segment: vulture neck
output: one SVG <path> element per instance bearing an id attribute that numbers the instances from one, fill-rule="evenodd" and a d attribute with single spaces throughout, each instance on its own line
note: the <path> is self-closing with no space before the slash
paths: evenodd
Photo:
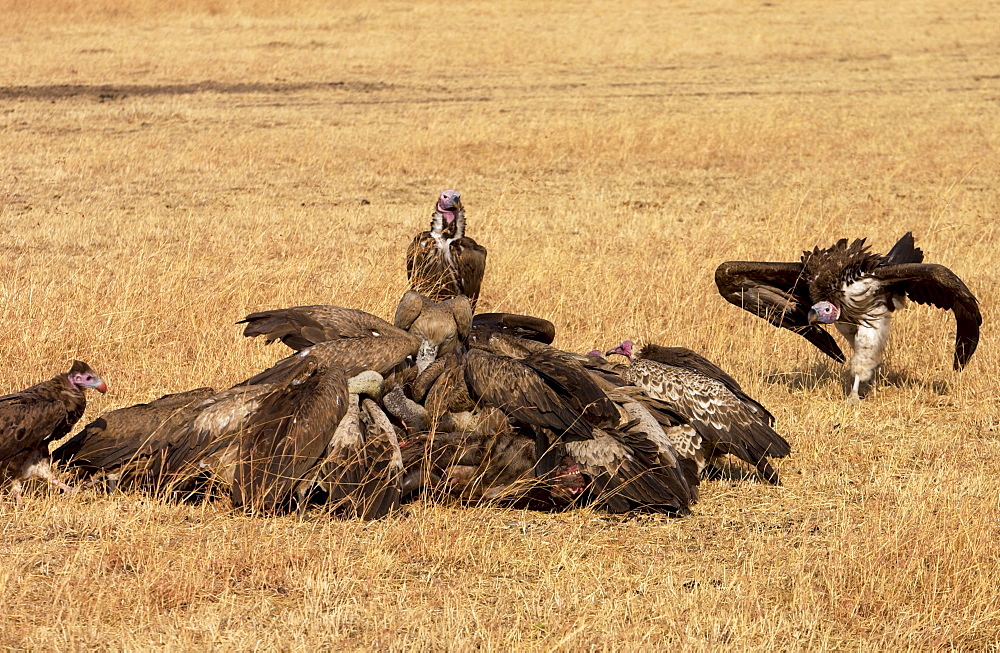
<path id="1" fill-rule="evenodd" d="M 449 244 L 453 240 L 464 237 L 465 225 L 465 219 L 464 208 L 455 212 L 454 219 L 450 224 L 445 222 L 444 215 L 436 209 L 432 217 L 431 230 L 432 236 L 440 243 Z"/>

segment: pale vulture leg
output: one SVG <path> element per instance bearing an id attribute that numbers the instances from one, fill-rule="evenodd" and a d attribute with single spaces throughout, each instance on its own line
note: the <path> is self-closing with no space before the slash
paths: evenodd
<path id="1" fill-rule="evenodd" d="M 849 364 L 853 380 L 852 388 L 848 398 L 848 403 L 856 403 L 860 401 L 860 391 L 863 383 L 867 389 L 874 376 L 875 372 L 882 363 L 884 351 L 887 343 L 891 325 L 891 314 L 886 314 L 872 319 L 870 325 L 845 325 L 837 324 L 838 329 L 850 343 L 853 349 L 853 354 Z"/>
<path id="2" fill-rule="evenodd" d="M 11 484 L 11 493 L 15 498 L 16 504 L 19 508 L 23 506 L 22 490 L 23 482 L 32 478 L 38 478 L 48 482 L 57 488 L 67 493 L 72 493 L 74 489 L 56 477 L 51 467 L 50 460 L 46 457 L 39 455 L 31 458 Z"/>

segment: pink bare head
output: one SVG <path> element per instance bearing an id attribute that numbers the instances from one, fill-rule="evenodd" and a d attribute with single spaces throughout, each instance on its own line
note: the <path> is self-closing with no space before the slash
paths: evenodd
<path id="1" fill-rule="evenodd" d="M 106 393 L 108 388 L 105 382 L 91 369 L 87 363 L 81 361 L 75 360 L 67 376 L 70 383 L 74 386 L 80 388 L 92 388 L 102 393 Z"/>
<path id="2" fill-rule="evenodd" d="M 629 361 L 633 361 L 633 341 L 627 340 L 605 354 L 608 356 L 615 355 L 620 355 L 626 357 Z"/>
<path id="3" fill-rule="evenodd" d="M 455 190 L 449 189 L 442 192 L 438 199 L 436 210 L 444 216 L 445 222 L 449 224 L 454 221 L 456 213 L 462 210 L 461 196 L 459 192 Z"/>
<path id="4" fill-rule="evenodd" d="M 840 316 L 840 309 L 833 303 L 826 301 L 820 301 L 810 308 L 807 317 L 809 323 L 831 324 L 837 321 Z"/>

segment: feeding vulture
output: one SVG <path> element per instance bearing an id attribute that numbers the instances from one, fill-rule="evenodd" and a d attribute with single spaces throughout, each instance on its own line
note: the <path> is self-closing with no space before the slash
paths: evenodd
<path id="1" fill-rule="evenodd" d="M 690 467 L 681 463 L 669 442 L 657 443 L 630 424 L 620 425 L 621 413 L 579 361 L 569 354 L 539 342 L 515 338 L 503 332 L 486 332 L 470 339 L 468 353 L 435 361 L 410 386 L 413 398 L 424 400 L 424 407 L 403 395 L 400 387 L 385 397 L 386 407 L 409 426 L 444 433 L 442 442 L 416 435 L 417 441 L 426 443 L 428 461 L 444 460 L 431 475 L 451 493 L 473 499 L 494 499 L 516 497 L 542 499 L 555 506 L 584 501 L 608 511 L 617 512 L 638 508 L 683 513 L 696 497 L 697 479 Z M 402 447 L 405 453 L 414 446 L 412 439 Z"/>
<path id="2" fill-rule="evenodd" d="M 84 413 L 86 407 L 85 388 L 93 388 L 102 393 L 108 391 L 105 382 L 84 362 L 74 361 L 69 371 L 16 393 L 0 397 L 0 479 L 11 484 L 11 492 L 20 504 L 22 482 L 33 477 L 43 479 L 65 491 L 72 489 L 54 477 L 51 468 L 47 444 L 66 435 Z"/>
<path id="3" fill-rule="evenodd" d="M 625 356 L 631 362 L 621 373 L 621 378 L 641 391 L 654 402 L 641 402 L 645 410 L 654 409 L 682 419 L 681 423 L 671 420 L 656 419 L 668 426 L 689 425 L 693 430 L 675 430 L 666 434 L 680 439 L 673 442 L 682 454 L 693 454 L 700 470 L 714 458 L 728 453 L 754 466 L 761 477 L 769 483 L 779 484 L 778 475 L 768 462 L 768 457 L 785 457 L 791 452 L 788 442 L 773 429 L 774 418 L 762 405 L 744 393 L 736 381 L 708 360 L 689 350 L 648 345 L 634 356 L 632 341 L 626 341 L 607 353 Z M 638 413 L 629 417 L 642 418 Z"/>
<path id="4" fill-rule="evenodd" d="M 416 360 L 417 371 L 421 372 L 438 357 L 460 351 L 471 329 L 473 317 L 471 305 L 467 297 L 460 295 L 440 302 L 436 302 L 414 291 L 408 291 L 400 300 L 394 318 L 394 326 L 404 330 L 421 340 Z"/>
<path id="5" fill-rule="evenodd" d="M 977 347 L 982 319 L 977 300 L 959 277 L 942 265 L 923 263 L 923 251 L 915 247 L 912 233 L 906 233 L 884 257 L 871 252 L 863 238 L 852 242 L 842 239 L 831 247 L 804 252 L 799 262 L 725 262 L 718 267 L 715 277 L 719 291 L 726 300 L 779 326 L 798 333 L 836 361 L 844 363 L 845 357 L 833 337 L 820 326 L 832 323 L 854 349 L 849 369 L 854 378 L 849 400 L 857 402 L 862 384 L 869 385 L 883 357 L 894 311 L 904 307 L 906 298 L 953 312 L 957 323 L 953 368 L 960 370 L 966 365 Z"/>
<path id="6" fill-rule="evenodd" d="M 459 295 L 468 297 L 474 310 L 478 299 L 485 269 L 487 250 L 465 235 L 465 214 L 460 195 L 456 190 L 444 190 L 439 197 L 432 218 L 430 230 L 422 232 L 415 237 L 407 249 L 407 276 L 413 290 L 434 300 L 443 300 Z"/>

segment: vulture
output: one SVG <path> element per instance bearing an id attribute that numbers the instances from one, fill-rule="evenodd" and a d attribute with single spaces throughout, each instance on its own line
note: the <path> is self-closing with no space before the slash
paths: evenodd
<path id="1" fill-rule="evenodd" d="M 962 280 L 943 265 L 923 263 L 924 252 L 915 246 L 912 233 L 906 233 L 884 257 L 871 252 L 863 238 L 849 243 L 843 238 L 827 249 L 816 248 L 804 252 L 799 262 L 724 262 L 717 269 L 715 278 L 719 291 L 726 300 L 779 326 L 800 334 L 831 358 L 842 363 L 845 357 L 835 340 L 821 325 L 832 323 L 854 350 L 849 366 L 853 379 L 849 401 L 859 401 L 862 383 L 867 390 L 882 360 L 894 312 L 904 307 L 907 299 L 953 312 L 957 325 L 953 366 L 958 371 L 966 365 L 977 347 L 982 319 L 977 300 Z"/>
<path id="2" fill-rule="evenodd" d="M 396 388 L 385 397 L 385 407 L 415 431 L 403 446 L 404 460 L 423 459 L 430 468 L 419 467 L 415 476 L 443 486 L 448 492 L 470 500 L 528 498 L 556 506 L 585 502 L 613 513 L 642 508 L 682 514 L 696 498 L 697 478 L 691 466 L 680 463 L 669 441 L 657 442 L 631 424 L 621 424 L 621 412 L 576 357 L 537 341 L 519 339 L 506 333 L 486 331 L 470 338 L 468 352 L 434 361 L 409 387 L 414 399 L 425 402 L 423 406 L 403 395 L 403 388 Z M 411 487 L 414 475 L 408 470 L 404 486 Z M 414 442 L 424 443 L 413 453 Z M 434 437 L 426 437 L 422 430 L 430 431 Z"/>
<path id="3" fill-rule="evenodd" d="M 469 334 L 472 326 L 473 312 L 469 299 L 461 295 L 440 302 L 436 302 L 414 291 L 408 291 L 400 300 L 394 318 L 394 326 L 407 332 L 420 339 L 416 362 L 417 371 L 421 372 L 440 355 L 446 355 L 460 350 Z"/>
<path id="4" fill-rule="evenodd" d="M 406 264 L 407 276 L 413 290 L 436 301 L 443 300 L 459 295 L 467 296 L 474 310 L 477 304 L 485 268 L 487 250 L 465 235 L 465 215 L 460 194 L 454 190 L 444 190 L 438 198 L 432 217 L 430 230 L 422 232 L 415 237 L 408 247 Z"/>
<path id="5" fill-rule="evenodd" d="M 625 356 L 631 363 L 620 372 L 621 379 L 640 390 L 645 397 L 654 401 L 641 400 L 627 412 L 631 418 L 645 420 L 647 413 L 666 428 L 681 427 L 665 433 L 680 453 L 693 457 L 701 472 L 715 458 L 729 453 L 754 466 L 761 477 L 771 484 L 780 484 L 778 475 L 768 462 L 768 458 L 788 456 L 791 450 L 788 442 L 773 429 L 774 418 L 760 403 L 746 395 L 735 380 L 708 360 L 687 349 L 647 345 L 635 356 L 632 341 L 628 340 L 607 353 Z"/>
<path id="6" fill-rule="evenodd" d="M 10 483 L 12 493 L 20 505 L 22 482 L 34 477 L 45 480 L 65 491 L 72 489 L 56 478 L 51 470 L 48 443 L 66 436 L 83 414 L 86 407 L 85 388 L 92 388 L 102 393 L 108 391 L 105 382 L 84 362 L 74 361 L 69 371 L 16 393 L 0 396 L 0 473 L 5 484 Z"/>

